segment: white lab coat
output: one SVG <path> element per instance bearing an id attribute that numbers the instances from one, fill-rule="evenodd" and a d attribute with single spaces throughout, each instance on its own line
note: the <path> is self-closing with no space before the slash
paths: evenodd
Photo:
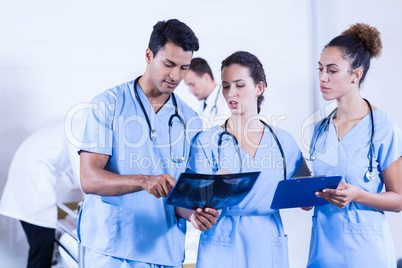
<path id="1" fill-rule="evenodd" d="M 197 111 L 203 123 L 204 130 L 212 127 L 216 125 L 222 125 L 231 115 L 231 113 L 227 103 L 222 94 L 222 88 L 220 84 L 217 84 L 215 88 L 208 97 L 205 101 L 206 105 L 205 109 L 203 108 L 204 102 L 202 101 L 200 106 Z"/>
<path id="2" fill-rule="evenodd" d="M 64 132 L 64 119 L 58 119 L 48 123 L 36 131 L 25 140 L 17 150 L 14 156 L 9 169 L 8 178 L 0 202 L 0 214 L 30 223 L 39 226 L 50 228 L 56 228 L 57 216 L 57 211 L 56 202 L 70 193 L 77 197 L 81 194 L 79 183 L 79 157 L 76 149 L 66 140 Z"/>

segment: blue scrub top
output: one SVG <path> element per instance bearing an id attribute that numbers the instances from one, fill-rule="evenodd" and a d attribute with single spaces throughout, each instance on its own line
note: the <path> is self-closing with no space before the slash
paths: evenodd
<path id="1" fill-rule="evenodd" d="M 253 158 L 240 148 L 243 165 L 242 172 L 262 171 L 260 175 L 252 189 L 239 205 L 223 211 L 216 225 L 201 234 L 197 263 L 197 268 L 222 267 L 260 267 L 264 265 L 268 267 L 288 267 L 288 260 L 287 237 L 284 233 L 279 211 L 270 209 L 271 204 L 276 187 L 279 181 L 284 179 L 282 156 L 278 147 L 269 130 L 265 129 L 261 142 Z M 191 149 L 190 159 L 188 169 L 196 173 L 212 174 L 221 169 L 225 169 L 233 173 L 239 173 L 239 163 L 237 154 L 233 145 L 233 140 L 227 135 L 223 136 L 220 162 L 218 165 L 218 151 L 217 147 L 219 136 L 223 131 L 222 127 L 216 126 L 201 133 L 196 139 Z M 287 165 L 287 178 L 291 179 L 299 169 L 302 162 L 302 155 L 293 137 L 287 131 L 276 129 L 276 133 L 284 151 Z"/>
<path id="2" fill-rule="evenodd" d="M 313 220 L 308 267 L 395 267 L 396 263 L 391 235 L 387 221 L 383 211 L 377 210 L 358 203 L 351 202 L 343 209 L 331 204 L 315 207 Z M 374 180 L 370 181 L 364 176 L 369 166 L 369 154 L 371 131 L 370 114 L 365 117 L 339 141 L 333 122 L 333 117 L 330 121 L 327 138 L 317 147 L 318 153 L 313 164 L 314 174 L 321 175 L 342 175 L 343 181 L 361 188 L 366 191 L 379 194 L 383 189 L 382 172 L 392 163 L 402 156 L 402 136 L 400 128 L 382 111 L 377 109 L 373 113 L 375 123 L 373 160 Z M 320 122 L 316 127 L 313 135 L 315 139 Z"/>
<path id="3" fill-rule="evenodd" d="M 157 198 L 145 191 L 117 196 L 86 195 L 78 225 L 78 233 L 80 241 L 85 247 L 102 254 L 124 259 L 150 263 L 174 266 L 182 263 L 184 255 L 185 224 L 184 219 L 177 219 L 173 207 L 163 205 L 164 198 Z M 132 175 L 137 174 L 152 175 L 168 173 L 176 180 L 185 169 L 186 163 L 173 163 L 170 154 L 168 120 L 175 111 L 171 98 L 156 114 L 141 88 L 137 87 L 140 98 L 150 119 L 152 127 L 158 133 L 155 142 L 150 142 L 148 125 L 133 91 L 133 80 L 108 90 L 94 98 L 88 108 L 83 120 L 82 150 L 111 156 L 104 169 L 122 175 Z M 190 142 L 194 135 L 202 129 L 202 123 L 195 112 L 180 99 L 176 96 L 179 113 L 184 120 L 187 128 L 186 155 L 188 155 Z M 176 120 L 172 129 L 172 145 L 175 153 L 182 154 L 184 143 L 183 132 Z"/>

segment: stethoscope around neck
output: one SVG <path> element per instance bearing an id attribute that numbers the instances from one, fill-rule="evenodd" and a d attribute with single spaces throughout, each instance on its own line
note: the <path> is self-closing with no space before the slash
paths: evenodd
<path id="1" fill-rule="evenodd" d="M 220 165 L 221 153 L 221 148 L 224 136 L 227 135 L 232 138 L 235 143 L 236 148 L 239 161 L 240 169 L 239 173 L 242 173 L 242 159 L 240 151 L 239 144 L 237 139 L 233 134 L 228 131 L 227 130 L 227 125 L 230 118 L 225 121 L 224 126 L 224 130 L 223 132 L 219 134 L 218 143 L 218 166 Z M 282 147 L 279 141 L 279 140 L 273 130 L 268 124 L 261 120 L 260 120 L 263 125 L 268 128 L 276 143 L 280 151 L 283 163 L 284 177 L 285 181 L 287 179 L 286 162 L 285 155 Z M 219 166 L 218 169 L 220 168 Z"/>
<path id="2" fill-rule="evenodd" d="M 313 142 L 309 149 L 310 157 L 305 160 L 314 161 L 318 152 L 317 149 L 317 142 L 319 138 L 320 135 L 327 132 L 329 128 L 331 117 L 336 113 L 337 109 L 336 107 L 320 124 Z M 365 175 L 368 180 L 373 180 L 375 176 L 373 170 L 373 144 L 374 130 L 375 132 L 374 125 L 374 119 L 373 114 L 372 107 L 369 101 L 363 98 L 363 99 L 368 105 L 370 111 L 371 129 L 371 133 L 369 153 L 369 166 L 368 170 Z M 320 145 L 323 139 L 323 134 L 322 137 L 319 142 L 318 145 Z"/>
<path id="3" fill-rule="evenodd" d="M 175 163 L 181 163 L 185 161 L 186 145 L 186 126 L 184 121 L 182 117 L 179 115 L 178 110 L 177 102 L 174 94 L 172 93 L 170 94 L 175 109 L 175 113 L 171 115 L 168 122 L 169 128 L 169 136 L 170 152 L 171 160 Z M 173 121 L 176 116 L 179 120 L 179 121 L 182 126 L 184 133 L 184 138 L 183 136 L 184 141 L 183 148 L 183 156 L 176 155 L 173 150 L 171 136 Z M 142 77 L 140 76 L 135 79 L 134 84 L 134 90 L 136 98 L 138 102 L 145 117 L 148 126 L 149 132 L 149 137 L 152 143 L 153 142 L 155 141 L 157 137 L 157 133 L 156 132 L 152 127 L 150 120 L 146 112 L 143 104 L 139 96 L 137 88 L 139 79 Z"/>
<path id="4" fill-rule="evenodd" d="M 217 102 L 219 97 L 219 95 L 221 92 L 221 85 L 219 85 L 219 88 L 216 96 L 215 99 L 213 107 L 211 109 L 210 114 L 213 114 L 214 112 L 215 116 L 216 116 L 218 112 L 217 106 Z"/>

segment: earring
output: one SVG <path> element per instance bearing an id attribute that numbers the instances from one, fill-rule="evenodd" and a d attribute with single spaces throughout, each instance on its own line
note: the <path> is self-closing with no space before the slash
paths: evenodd
<path id="1" fill-rule="evenodd" d="M 356 82 L 354 80 L 350 83 L 354 84 Z"/>

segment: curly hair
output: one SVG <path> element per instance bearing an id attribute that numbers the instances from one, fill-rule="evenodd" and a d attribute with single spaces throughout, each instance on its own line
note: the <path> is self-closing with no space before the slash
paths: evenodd
<path id="1" fill-rule="evenodd" d="M 324 48 L 331 47 L 337 47 L 343 52 L 343 58 L 350 62 L 351 70 L 352 71 L 359 67 L 363 67 L 363 74 L 359 82 L 359 86 L 362 84 L 370 67 L 370 59 L 378 57 L 381 55 L 382 46 L 381 37 L 381 33 L 376 28 L 364 23 L 357 23 L 352 26 L 330 41 Z"/>

